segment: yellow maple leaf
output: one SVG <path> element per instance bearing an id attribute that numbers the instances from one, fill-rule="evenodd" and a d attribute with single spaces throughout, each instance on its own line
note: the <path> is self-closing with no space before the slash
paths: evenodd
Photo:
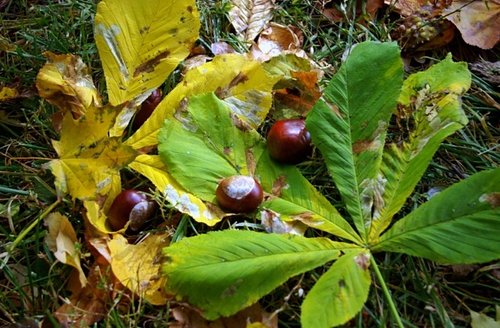
<path id="1" fill-rule="evenodd" d="M 199 16 L 194 0 L 168 1 L 145 0 L 141 1 L 131 0 L 103 0 L 98 4 L 95 22 L 95 40 L 102 63 L 105 75 L 110 104 L 117 105 L 124 103 L 159 86 L 183 59 L 188 56 L 191 47 L 197 39 L 200 25 Z"/>
<path id="2" fill-rule="evenodd" d="M 265 119 L 272 102 L 272 91 L 274 84 L 282 77 L 268 73 L 258 61 L 252 60 L 245 55 L 235 54 L 226 54 L 214 57 L 213 61 L 197 67 L 187 72 L 184 78 L 161 102 L 151 116 L 125 143 L 136 149 L 157 145 L 157 134 L 166 118 L 172 118 L 182 106 L 182 100 L 191 96 L 212 92 L 216 92 L 217 96 L 229 105 L 230 109 L 255 128 Z"/>
<path id="3" fill-rule="evenodd" d="M 72 112 L 77 117 L 84 115 L 87 109 L 92 106 L 100 106 L 101 99 L 90 75 L 87 67 L 79 57 L 71 54 L 57 55 L 50 52 L 46 52 L 47 62 L 40 70 L 37 76 L 36 85 L 40 96 L 61 110 L 67 110 Z"/>
<path id="4" fill-rule="evenodd" d="M 113 273 L 121 283 L 133 292 L 154 305 L 161 305 L 166 303 L 166 295 L 164 291 L 165 277 L 160 274 L 161 264 L 161 250 L 168 245 L 169 239 L 166 234 L 150 235 L 138 244 L 129 244 L 124 236 L 117 234 L 112 240 L 108 242 L 111 258 L 111 266 Z"/>
<path id="5" fill-rule="evenodd" d="M 189 215 L 195 220 L 211 226 L 215 225 L 223 217 L 224 213 L 217 208 L 206 205 L 203 201 L 187 191 L 175 181 L 168 172 L 167 168 L 158 155 L 139 155 L 133 162 L 129 164 L 129 167 L 145 176 L 154 184 L 156 188 L 162 192 L 166 200 L 170 202 L 175 208 L 181 212 Z"/>
<path id="6" fill-rule="evenodd" d="M 54 256 L 61 262 L 75 268 L 79 274 L 79 280 L 82 287 L 86 285 L 87 281 L 86 277 L 82 269 L 80 261 L 80 254 L 75 245 L 78 243 L 75 231 L 67 217 L 58 213 L 51 213 L 45 220 L 45 224 L 48 228 L 48 234 L 45 240 L 50 250 L 54 252 Z"/>
<path id="7" fill-rule="evenodd" d="M 69 193 L 74 198 L 85 200 L 94 199 L 100 195 L 107 195 L 111 199 L 110 190 L 116 192 L 120 190 L 120 181 L 119 170 L 133 160 L 136 155 L 135 151 L 130 147 L 122 144 L 121 138 L 108 136 L 108 130 L 113 126 L 117 113 L 115 109 L 109 106 L 101 108 L 91 106 L 85 115 L 75 120 L 68 112 L 64 117 L 62 124 L 61 137 L 59 141 L 53 141 L 53 145 L 60 158 L 47 163 L 56 179 L 55 184 L 59 194 Z"/>

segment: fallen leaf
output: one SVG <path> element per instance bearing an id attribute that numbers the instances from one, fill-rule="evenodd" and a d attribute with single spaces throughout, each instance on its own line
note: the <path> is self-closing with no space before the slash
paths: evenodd
<path id="1" fill-rule="evenodd" d="M 272 19 L 272 12 L 274 8 L 274 1 L 270 0 L 231 0 L 232 7 L 229 12 L 229 19 L 239 37 L 245 41 L 249 42 L 253 41 Z"/>
<path id="2" fill-rule="evenodd" d="M 115 106 L 122 104 L 155 89 L 163 83 L 168 76 L 189 53 L 192 46 L 197 39 L 200 25 L 199 14 L 194 0 L 170 1 L 142 0 L 104 0 L 99 2 L 95 19 L 95 40 L 104 71 L 110 103 Z"/>
<path id="3" fill-rule="evenodd" d="M 56 310 L 54 314 L 62 327 L 88 327 L 101 320 L 106 316 L 108 306 L 113 303 L 110 296 L 110 291 L 113 287 L 110 271 L 106 269 L 106 265 L 102 268 L 97 265 L 93 265 L 89 271 L 88 285 L 73 293 L 69 299 L 65 299 L 65 303 Z"/>
<path id="4" fill-rule="evenodd" d="M 111 191 L 121 190 L 119 170 L 135 158 L 136 153 L 132 148 L 122 144 L 119 137 L 108 137 L 108 131 L 113 125 L 117 114 L 115 109 L 108 106 L 100 108 L 91 105 L 85 115 L 75 120 L 71 115 L 65 114 L 62 123 L 61 137 L 59 141 L 53 141 L 53 145 L 60 158 L 51 161 L 47 164 L 55 177 L 55 184 L 59 196 L 68 192 L 74 198 L 85 200 L 95 199 L 101 195 L 106 195 Z"/>
<path id="5" fill-rule="evenodd" d="M 289 80 L 285 88 L 279 89 L 275 91 L 275 99 L 283 106 L 285 106 L 304 116 L 309 112 L 320 97 L 321 93 L 318 83 L 318 74 L 314 71 L 310 71 L 308 72 L 291 72 L 292 79 Z"/>
<path id="6" fill-rule="evenodd" d="M 243 55 L 237 54 L 224 54 L 226 55 L 215 56 L 212 61 L 197 67 L 187 72 L 183 79 L 171 92 L 167 94 L 149 118 L 125 143 L 135 149 L 158 145 L 157 135 L 165 120 L 181 113 L 185 99 L 197 95 L 215 91 L 219 97 L 231 107 L 237 115 L 252 126 L 257 127 L 263 122 L 272 104 L 272 90 L 274 85 L 282 76 L 266 72 L 262 64 Z"/>
<path id="7" fill-rule="evenodd" d="M 483 49 L 491 49 L 497 44 L 500 39 L 500 1 L 495 0 L 485 1 L 456 0 L 445 10 L 446 18 L 449 20 L 458 28 L 465 42 Z"/>
<path id="8" fill-rule="evenodd" d="M 150 303 L 154 305 L 161 305 L 165 304 L 167 300 L 167 296 L 163 289 L 165 282 L 165 277 L 160 273 L 161 263 L 161 251 L 169 242 L 169 237 L 165 234 L 150 235 L 137 244 L 129 244 L 123 235 L 116 234 L 112 240 L 108 242 L 111 258 L 111 266 L 113 273 L 120 282 L 132 292 Z"/>
<path id="9" fill-rule="evenodd" d="M 51 213 L 45 220 L 45 224 L 48 228 L 48 234 L 46 237 L 45 241 L 50 250 L 54 252 L 54 256 L 61 262 L 75 268 L 79 274 L 79 280 L 82 287 L 87 284 L 87 279 L 82 269 L 80 261 L 80 253 L 77 246 L 78 242 L 75 231 L 73 227 L 66 216 L 62 215 L 59 213 Z"/>
<path id="10" fill-rule="evenodd" d="M 210 45 L 210 49 L 213 54 L 215 55 L 219 55 L 232 53 L 236 53 L 236 51 L 232 46 L 225 42 L 215 42 Z"/>
<path id="11" fill-rule="evenodd" d="M 168 327 L 175 328 L 256 328 L 278 328 L 278 317 L 263 310 L 261 306 L 257 303 L 248 307 L 229 317 L 223 317 L 214 321 L 210 321 L 203 318 L 197 310 L 187 306 L 178 306 L 171 309 L 172 315 L 176 322 L 171 323 Z"/>
<path id="12" fill-rule="evenodd" d="M 445 8 L 449 6 L 452 0 L 432 0 L 434 1 L 426 0 L 385 0 L 384 3 L 391 6 L 393 10 L 397 12 L 401 15 L 405 17 L 411 16 L 423 12 L 432 13 L 431 16 L 439 16 Z"/>
<path id="13" fill-rule="evenodd" d="M 329 4 L 323 5 L 321 9 L 323 15 L 328 19 L 332 21 L 337 22 L 343 21 L 347 17 L 352 18 L 350 13 L 345 12 L 344 4 L 339 4 L 334 2 L 326 1 L 324 2 Z M 357 0 L 356 5 L 356 17 L 361 17 L 365 12 L 371 18 L 375 17 L 376 12 L 384 5 L 384 0 L 371 0 L 363 1 Z"/>
<path id="14" fill-rule="evenodd" d="M 212 226 L 219 222 L 224 214 L 221 210 L 215 207 L 211 207 L 205 203 L 200 199 L 187 191 L 175 181 L 158 155 L 139 155 L 133 162 L 129 164 L 129 167 L 147 178 L 154 184 L 156 188 L 162 192 L 166 200 L 172 204 L 178 211 L 189 215 L 195 220 L 206 224 Z"/>
<path id="15" fill-rule="evenodd" d="M 303 36 L 301 31 L 297 28 L 293 26 L 286 26 L 274 23 L 270 23 L 270 26 L 263 31 L 259 36 L 257 43 L 253 45 L 250 51 L 253 58 L 262 62 L 266 61 L 276 56 L 286 53 L 286 54 L 293 53 L 300 57 L 307 58 L 306 52 L 302 49 L 303 41 Z"/>
<path id="16" fill-rule="evenodd" d="M 49 52 L 43 53 L 47 59 L 47 63 L 41 68 L 37 76 L 36 85 L 39 95 L 47 101 L 63 111 L 70 111 L 75 119 L 84 115 L 88 108 L 93 106 L 97 107 L 101 106 L 101 99 L 90 75 L 87 67 L 83 62 L 80 57 L 73 55 L 59 55 Z"/>

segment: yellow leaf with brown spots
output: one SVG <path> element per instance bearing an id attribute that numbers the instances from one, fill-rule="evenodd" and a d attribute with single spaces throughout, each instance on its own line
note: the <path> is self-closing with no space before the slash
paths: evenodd
<path id="1" fill-rule="evenodd" d="M 1 88 L 0 86 L 0 102 L 6 101 L 17 98 L 19 94 L 19 91 L 15 88 L 6 86 L 2 86 Z"/>
<path id="2" fill-rule="evenodd" d="M 57 55 L 50 52 L 46 52 L 47 62 L 40 70 L 37 76 L 36 86 L 41 97 L 61 110 L 72 112 L 74 117 L 79 117 L 84 114 L 89 107 L 94 106 L 100 106 L 101 102 L 100 96 L 89 73 L 88 67 L 84 64 L 80 57 L 71 54 L 65 55 Z"/>
<path id="3" fill-rule="evenodd" d="M 169 237 L 165 234 L 160 234 L 156 235 L 150 235 L 137 244 L 129 244 L 123 235 L 115 235 L 114 239 L 108 242 L 108 247 L 111 254 L 111 266 L 113 273 L 121 283 L 133 292 L 153 305 L 162 305 L 166 303 L 166 293 L 164 292 L 165 278 L 160 272 L 161 266 L 161 250 L 169 244 Z"/>
<path id="4" fill-rule="evenodd" d="M 200 26 L 199 16 L 194 0 L 168 1 L 145 0 L 141 1 L 131 0 L 103 0 L 98 4 L 95 22 L 95 39 L 104 70 L 110 103 L 116 105 L 124 103 L 159 86 L 177 66 L 184 59 L 189 55 L 189 51 L 193 44 L 197 40 Z"/>
<path id="5" fill-rule="evenodd" d="M 102 108 L 90 107 L 85 115 L 75 120 L 69 112 L 64 117 L 62 123 L 61 137 L 59 141 L 53 141 L 53 145 L 60 158 L 47 163 L 56 179 L 55 184 L 59 195 L 68 193 L 74 198 L 85 200 L 95 199 L 100 196 L 108 195 L 111 191 L 115 192 L 120 189 L 120 179 L 119 170 L 135 158 L 136 152 L 131 148 L 122 144 L 120 137 L 108 137 L 108 131 L 113 125 L 118 112 L 113 108 L 107 106 Z"/>
<path id="6" fill-rule="evenodd" d="M 147 121 L 125 143 L 136 149 L 157 145 L 157 135 L 159 130 L 163 125 L 164 119 L 182 115 L 183 107 L 186 104 L 182 101 L 190 96 L 213 92 L 230 107 L 232 111 L 254 128 L 260 125 L 265 118 L 272 103 L 272 90 L 275 83 L 282 78 L 280 74 L 267 73 L 262 64 L 243 55 L 237 54 L 227 54 L 214 57 L 213 61 L 197 67 L 187 72 L 183 79 L 161 102 Z"/>

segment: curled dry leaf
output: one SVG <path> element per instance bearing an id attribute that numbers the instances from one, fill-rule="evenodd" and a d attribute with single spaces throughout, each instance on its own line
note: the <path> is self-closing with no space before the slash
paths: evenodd
<path id="1" fill-rule="evenodd" d="M 62 327 L 85 327 L 90 326 L 104 318 L 107 311 L 107 305 L 112 304 L 109 289 L 102 286 L 113 288 L 112 277 L 106 266 L 102 268 L 97 265 L 93 265 L 89 271 L 89 275 L 88 284 L 84 287 L 73 293 L 71 297 L 61 306 L 55 311 L 54 315 L 60 323 Z"/>
<path id="2" fill-rule="evenodd" d="M 40 96 L 58 108 L 63 111 L 70 111 L 76 119 L 84 114 L 90 106 L 101 106 L 101 99 L 90 75 L 87 67 L 79 56 L 71 55 L 57 55 L 50 52 L 43 53 L 47 59 L 47 63 L 41 68 L 37 76 L 36 85 Z"/>
<path id="3" fill-rule="evenodd" d="M 264 30 L 260 35 L 256 44 L 253 45 L 250 52 L 253 58 L 262 62 L 266 61 L 273 57 L 277 56 L 284 53 L 293 53 L 300 57 L 305 58 L 307 57 L 306 53 L 301 49 L 303 44 L 303 36 L 301 31 L 295 26 L 286 26 L 274 23 L 271 23 L 269 27 Z"/>
<path id="4" fill-rule="evenodd" d="M 251 42 L 265 28 L 272 18 L 272 11 L 274 8 L 274 1 L 270 0 L 231 0 L 232 7 L 229 13 L 229 18 L 231 23 L 235 29 L 238 36 L 239 36 L 245 41 Z"/>
<path id="5" fill-rule="evenodd" d="M 169 244 L 169 239 L 166 234 L 160 234 L 156 235 L 150 235 L 137 244 L 129 244 L 125 238 L 121 235 L 115 235 L 113 240 L 108 242 L 111 258 L 111 266 L 113 273 L 120 282 L 132 292 L 154 305 L 162 305 L 166 303 L 167 298 L 163 288 L 165 284 L 165 280 L 164 276 L 160 274 L 161 256 L 161 250 Z"/>
<path id="6" fill-rule="evenodd" d="M 210 45 L 210 49 L 213 54 L 215 55 L 219 55 L 231 53 L 236 53 L 236 51 L 232 46 L 225 42 L 215 42 Z"/>
<path id="7" fill-rule="evenodd" d="M 491 1 L 481 1 L 455 0 L 444 12 L 449 15 L 446 18 L 452 22 L 459 30 L 465 42 L 483 49 L 491 49 L 497 44 L 500 39 L 500 1 L 495 0 Z"/>
<path id="8" fill-rule="evenodd" d="M 87 279 L 82 269 L 80 261 L 80 254 L 76 246 L 78 242 L 75 231 L 67 217 L 58 213 L 51 213 L 45 220 L 45 224 L 48 228 L 48 234 L 46 237 L 45 241 L 50 250 L 54 252 L 54 256 L 61 262 L 71 266 L 78 270 L 79 275 L 79 279 L 81 286 L 85 286 L 87 283 Z"/>

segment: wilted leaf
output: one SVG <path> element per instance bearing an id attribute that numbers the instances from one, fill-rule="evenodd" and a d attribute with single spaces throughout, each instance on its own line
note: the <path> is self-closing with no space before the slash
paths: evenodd
<path id="1" fill-rule="evenodd" d="M 426 0 L 396 0 L 398 1 L 390 0 L 384 0 L 385 4 L 393 6 L 396 12 L 400 13 L 402 16 L 406 17 L 414 15 L 419 12 L 425 11 L 429 13 L 433 16 L 439 15 L 449 4 L 452 1 L 446 0 L 436 0 L 432 1 Z"/>
<path id="2" fill-rule="evenodd" d="M 95 22 L 95 39 L 104 70 L 110 103 L 115 106 L 124 103 L 158 87 L 184 58 L 188 56 L 191 47 L 198 37 L 198 32 L 200 25 L 198 12 L 194 0 L 166 1 L 146 0 L 142 1 L 130 0 L 103 0 L 98 4 Z"/>
<path id="3" fill-rule="evenodd" d="M 500 39 L 500 1 L 493 0 L 488 1 L 455 0 L 451 4 L 445 11 L 447 15 L 446 18 L 450 20 L 459 30 L 465 42 L 483 49 L 491 49 L 497 44 Z"/>
<path id="4" fill-rule="evenodd" d="M 59 194 L 69 193 L 72 197 L 83 200 L 94 199 L 99 195 L 106 195 L 112 190 L 120 190 L 120 179 L 119 170 L 133 160 L 136 154 L 133 149 L 121 143 L 121 138 L 116 137 L 112 138 L 108 137 L 108 130 L 113 126 L 117 113 L 113 108 L 107 107 L 99 108 L 91 106 L 87 111 L 85 115 L 76 120 L 68 113 L 63 117 L 61 136 L 60 141 L 53 141 L 53 145 L 60 158 L 47 163 L 56 179 L 55 184 Z"/>
<path id="5" fill-rule="evenodd" d="M 172 204 L 176 209 L 191 216 L 195 220 L 206 224 L 212 226 L 221 220 L 224 213 L 213 206 L 207 206 L 203 201 L 187 191 L 175 181 L 168 171 L 167 168 L 158 155 L 139 155 L 133 162 L 129 164 L 129 167 L 146 177 L 154 184 L 156 188 L 162 192 L 166 200 Z"/>
<path id="6" fill-rule="evenodd" d="M 239 54 L 228 54 L 214 57 L 213 61 L 200 66 L 187 72 L 183 80 L 169 93 L 165 97 L 151 116 L 125 143 L 137 149 L 158 144 L 157 135 L 166 118 L 172 119 L 176 113 L 181 115 L 184 108 L 183 99 L 196 95 L 212 92 L 216 92 L 217 96 L 222 100 L 243 120 L 255 128 L 264 120 L 272 103 L 272 89 L 275 83 L 279 80 L 280 76 L 272 75 L 264 70 L 262 64 Z"/>
<path id="7" fill-rule="evenodd" d="M 150 235 L 137 244 L 129 244 L 123 235 L 117 234 L 108 244 L 111 256 L 111 266 L 113 273 L 120 282 L 134 293 L 154 305 L 161 305 L 165 304 L 167 299 L 163 287 L 165 283 L 165 278 L 160 275 L 161 255 L 162 248 L 168 245 L 169 239 L 166 234 Z"/>
<path id="8" fill-rule="evenodd" d="M 251 42 L 266 26 L 272 18 L 272 12 L 274 8 L 274 0 L 231 0 L 232 6 L 231 10 L 229 12 L 229 18 L 238 35 L 245 41 Z"/>
<path id="9" fill-rule="evenodd" d="M 80 57 L 73 55 L 57 55 L 50 52 L 43 53 L 47 59 L 47 63 L 41 68 L 37 76 L 36 85 L 40 96 L 63 111 L 70 111 L 76 119 L 85 114 L 88 108 L 95 106 L 98 107 L 101 105 L 101 99 L 90 75 L 87 67 L 83 62 Z"/>
<path id="10" fill-rule="evenodd" d="M 80 253 L 77 245 L 78 243 L 75 231 L 72 226 L 67 217 L 58 213 L 51 213 L 45 220 L 45 224 L 48 228 L 48 234 L 45 240 L 50 250 L 54 252 L 54 256 L 61 262 L 71 266 L 78 270 L 80 283 L 83 288 L 87 283 L 87 279 L 82 269 L 80 261 Z"/>
<path id="11" fill-rule="evenodd" d="M 183 306 L 176 307 L 171 310 L 173 317 L 178 321 L 169 325 L 172 328 L 250 328 L 278 328 L 278 316 L 275 316 L 263 310 L 260 305 L 257 303 L 240 311 L 235 314 L 228 317 L 223 317 L 214 321 L 210 321 L 203 318 L 199 312 L 192 308 Z"/>

